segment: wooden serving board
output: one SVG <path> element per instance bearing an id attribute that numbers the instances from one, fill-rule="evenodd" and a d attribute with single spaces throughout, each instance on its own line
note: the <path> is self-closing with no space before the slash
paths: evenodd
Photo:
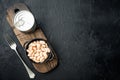
<path id="1" fill-rule="evenodd" d="M 25 43 L 33 39 L 37 38 L 41 38 L 47 40 L 47 39 L 42 31 L 38 26 L 39 25 L 35 26 L 38 27 L 34 32 L 30 33 L 25 33 L 21 32 L 15 28 L 14 23 L 13 25 L 13 20 L 16 13 L 14 12 L 19 9 L 20 10 L 26 10 L 30 11 L 26 5 L 22 3 L 17 3 L 7 9 L 7 15 L 6 16 L 7 20 L 16 36 L 22 46 L 24 46 Z M 55 52 L 53 50 L 54 55 L 55 55 L 53 59 L 54 60 L 49 61 L 46 63 L 44 63 L 40 64 L 31 62 L 36 70 L 41 73 L 45 73 L 50 71 L 56 67 L 58 63 L 58 60 Z"/>

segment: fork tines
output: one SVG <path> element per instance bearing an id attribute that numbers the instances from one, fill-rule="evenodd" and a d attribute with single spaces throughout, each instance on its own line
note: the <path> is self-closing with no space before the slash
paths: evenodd
<path id="1" fill-rule="evenodd" d="M 6 41 L 9 45 L 13 44 L 13 42 L 14 42 L 10 36 L 11 35 L 6 34 L 5 36 L 4 34 L 4 37 Z"/>

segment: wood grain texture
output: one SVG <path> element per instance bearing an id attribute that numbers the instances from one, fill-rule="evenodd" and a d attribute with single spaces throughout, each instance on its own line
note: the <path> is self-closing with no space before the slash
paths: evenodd
<path id="1" fill-rule="evenodd" d="M 26 5 L 22 3 L 17 3 L 7 9 L 7 13 L 6 18 L 8 22 L 16 36 L 22 46 L 24 46 L 25 43 L 33 39 L 37 38 L 41 38 L 47 40 L 47 39 L 44 34 L 40 28 L 38 28 L 38 25 L 36 26 L 37 28 L 34 32 L 30 33 L 25 33 L 21 32 L 14 27 L 13 22 L 13 21 L 15 14 L 14 10 L 17 9 L 22 10 L 26 10 L 30 11 Z M 51 61 L 49 61 L 46 63 L 41 64 L 35 63 L 33 63 L 31 62 L 36 70 L 41 73 L 45 73 L 50 71 L 56 67 L 58 63 L 58 59 L 53 49 L 52 49 L 55 56 L 54 57 Z"/>

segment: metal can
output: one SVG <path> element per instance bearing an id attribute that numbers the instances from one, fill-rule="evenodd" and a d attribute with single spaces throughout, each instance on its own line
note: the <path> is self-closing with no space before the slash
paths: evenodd
<path id="1" fill-rule="evenodd" d="M 24 10 L 20 10 L 22 11 L 19 11 L 15 14 L 14 19 L 13 23 L 14 22 L 15 29 L 16 28 L 22 32 L 30 32 L 34 31 L 36 27 L 35 20 L 33 15 L 30 11 Z"/>

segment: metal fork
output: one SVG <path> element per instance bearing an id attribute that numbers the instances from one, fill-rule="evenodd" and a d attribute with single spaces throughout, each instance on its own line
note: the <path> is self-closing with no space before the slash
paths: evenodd
<path id="1" fill-rule="evenodd" d="M 22 62 L 30 78 L 32 79 L 36 76 L 35 75 L 31 70 L 25 63 L 22 59 L 17 50 L 17 45 L 8 34 L 4 36 L 5 38 L 5 39 L 9 45 L 11 49 L 13 49 L 16 53 L 19 58 Z"/>

